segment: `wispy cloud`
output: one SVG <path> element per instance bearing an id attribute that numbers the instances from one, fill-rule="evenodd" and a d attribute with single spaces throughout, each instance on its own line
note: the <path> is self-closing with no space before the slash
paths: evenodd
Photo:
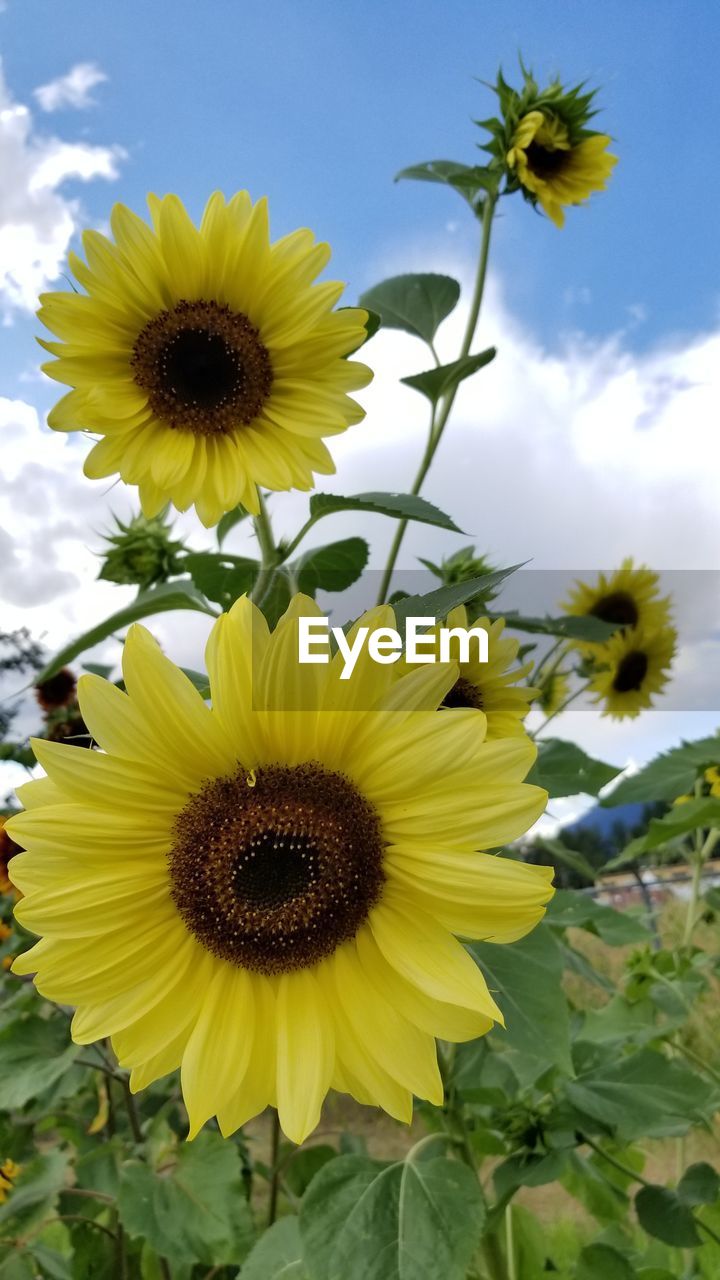
<path id="1" fill-rule="evenodd" d="M 107 81 L 108 77 L 96 63 L 82 62 L 75 65 L 65 74 L 34 90 L 34 95 L 41 109 L 46 112 L 52 112 L 65 108 L 84 109 L 94 105 L 92 90 L 98 85 Z"/>
<path id="2" fill-rule="evenodd" d="M 117 177 L 119 161 L 125 156 L 121 147 L 90 145 L 84 142 L 70 142 L 38 133 L 28 107 L 15 101 L 7 87 L 0 67 L 0 246 L 0 308 L 8 315 L 14 309 L 35 310 L 37 294 L 59 275 L 72 237 L 82 221 L 79 201 L 66 196 L 61 189 L 66 180 L 77 179 L 86 182 L 99 178 L 109 180 Z"/>

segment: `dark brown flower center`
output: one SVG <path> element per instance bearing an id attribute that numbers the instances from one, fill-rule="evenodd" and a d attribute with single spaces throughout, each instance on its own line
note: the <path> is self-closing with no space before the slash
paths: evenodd
<path id="1" fill-rule="evenodd" d="M 460 676 L 453 686 L 448 692 L 442 702 L 440 707 L 451 708 L 471 708 L 483 710 L 483 699 L 481 690 L 469 680 Z"/>
<path id="2" fill-rule="evenodd" d="M 649 663 L 647 655 L 641 651 L 631 651 L 622 658 L 618 666 L 613 682 L 613 689 L 618 693 L 624 693 L 637 691 L 641 688 L 646 676 Z"/>
<path id="3" fill-rule="evenodd" d="M 173 899 L 189 931 L 213 954 L 247 969 L 271 975 L 312 966 L 355 935 L 380 897 L 384 880 L 381 824 L 374 808 L 347 778 L 313 763 L 296 766 L 265 766 L 249 777 L 243 768 L 231 777 L 214 780 L 192 798 L 176 820 L 170 860 Z"/>
<path id="4" fill-rule="evenodd" d="M 633 627 L 637 625 L 639 615 L 636 602 L 628 592 L 617 591 L 600 598 L 589 611 L 591 615 L 602 620 L 615 625 Z"/>
<path id="5" fill-rule="evenodd" d="M 245 315 L 212 301 L 179 301 L 172 310 L 163 311 L 145 326 L 136 340 L 131 358 L 134 380 L 146 393 L 153 412 L 168 426 L 202 435 L 226 433 L 239 425 L 250 423 L 257 417 L 270 392 L 273 376 L 269 353 L 260 340 L 258 331 Z"/>
<path id="6" fill-rule="evenodd" d="M 549 149 L 534 141 L 529 144 L 525 150 L 528 166 L 535 175 L 542 179 L 550 179 L 560 174 L 567 164 L 571 155 L 571 151 L 560 149 Z"/>

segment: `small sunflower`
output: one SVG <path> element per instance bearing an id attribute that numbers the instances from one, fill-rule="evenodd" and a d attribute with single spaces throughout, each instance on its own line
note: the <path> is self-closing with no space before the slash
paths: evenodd
<path id="1" fill-rule="evenodd" d="M 536 109 L 528 112 L 519 120 L 506 159 L 508 167 L 558 228 L 564 225 L 564 206 L 582 204 L 593 192 L 603 190 L 618 158 L 606 152 L 611 140 L 608 135 L 585 131 L 575 140 L 567 123 L 560 116 L 547 109 Z"/>
<path id="2" fill-rule="evenodd" d="M 443 1096 L 434 1036 L 457 1042 L 484 1034 L 502 1017 L 480 971 L 455 935 L 509 943 L 533 929 L 551 895 L 551 871 L 480 852 L 510 841 L 530 827 L 545 807 L 546 792 L 522 782 L 536 754 L 527 737 L 486 743 L 484 713 L 468 708 L 436 712 L 458 675 L 453 664 L 426 666 L 400 679 L 364 653 L 348 682 L 340 681 L 341 655 L 324 667 L 298 664 L 298 617 L 321 614 L 310 599 L 297 596 L 272 635 L 257 608 L 243 597 L 213 628 L 207 651 L 211 707 L 141 626 L 130 629 L 122 658 L 126 692 L 92 674 L 80 678 L 81 711 L 102 751 L 81 753 L 40 739 L 33 745 L 48 775 L 21 788 L 27 811 L 12 820 L 13 833 L 30 849 L 17 857 L 14 875 L 26 895 L 15 914 L 41 940 L 13 964 L 14 972 L 34 975 L 38 990 L 49 999 L 77 1007 L 71 1031 L 79 1044 L 109 1036 L 135 1091 L 179 1067 L 192 1137 L 212 1115 L 228 1135 L 269 1105 L 277 1106 L 285 1134 L 298 1143 L 316 1126 L 327 1089 L 336 1088 L 408 1122 L 414 1094 L 439 1104 Z M 394 625 L 393 611 L 385 606 L 362 619 L 358 625 Z"/>
<path id="3" fill-rule="evenodd" d="M 514 666 L 519 648 L 519 640 L 503 635 L 505 619 L 488 620 L 484 616 L 469 624 L 466 606 L 459 606 L 450 612 L 443 626 L 450 628 L 480 628 L 488 634 L 488 663 L 481 663 L 478 659 L 477 645 L 471 642 L 469 662 L 459 662 L 457 679 L 442 701 L 443 708 L 474 708 L 483 711 L 487 722 L 486 737 L 487 741 L 510 737 L 525 736 L 524 722 L 530 703 L 537 694 L 537 690 L 525 686 L 513 687 L 527 676 L 530 665 Z"/>
<path id="4" fill-rule="evenodd" d="M 659 593 L 659 575 L 645 566 L 634 567 L 632 558 L 625 558 L 619 569 L 610 574 L 600 573 L 594 585 L 577 580 L 567 600 L 560 607 L 571 616 L 592 616 L 623 629 L 641 628 L 650 632 L 659 631 L 669 626 L 671 614 L 671 602 L 669 597 L 661 597 Z M 596 649 L 596 645 L 576 643 L 576 647 L 589 651 Z"/>
<path id="5" fill-rule="evenodd" d="M 21 848 L 11 838 L 6 826 L 8 819 L 8 815 L 0 815 L 0 895 L 5 895 L 13 893 L 15 887 L 9 877 L 9 865 L 11 858 L 21 852 Z"/>
<path id="6" fill-rule="evenodd" d="M 589 689 L 597 695 L 595 702 L 606 701 L 602 714 L 615 719 L 634 718 L 644 709 L 652 705 L 652 696 L 662 691 L 669 678 L 669 671 L 676 648 L 676 632 L 671 626 L 654 632 L 637 629 L 616 632 L 602 648 L 598 647 L 595 673 L 590 680 Z"/>
<path id="7" fill-rule="evenodd" d="M 4 1203 L 14 1188 L 14 1183 L 21 1171 L 21 1166 L 10 1159 L 6 1159 L 0 1166 L 0 1204 Z"/>
<path id="8" fill-rule="evenodd" d="M 710 794 L 713 796 L 720 796 L 720 766 L 712 766 L 705 771 L 704 776 L 705 781 L 710 785 Z"/>
<path id="9" fill-rule="evenodd" d="M 149 197 L 153 229 L 123 205 L 115 205 L 110 219 L 115 243 L 93 230 L 82 237 L 88 264 L 71 254 L 70 266 L 85 291 L 43 294 L 39 318 L 62 341 L 42 343 L 57 358 L 43 368 L 48 375 L 73 388 L 50 412 L 48 424 L 59 431 L 88 430 L 101 435 L 85 461 L 85 474 L 94 479 L 118 474 L 126 483 L 138 486 L 144 516 L 155 517 L 170 500 L 181 511 L 193 505 L 207 527 L 240 503 L 255 514 L 259 511 L 257 485 L 273 490 L 312 489 L 314 472 L 330 475 L 335 469 L 323 439 L 363 419 L 363 412 L 347 393 L 365 386 L 372 376 L 368 367 L 344 358 L 364 341 L 367 313 L 360 309 L 333 310 L 344 288 L 339 282 L 312 283 L 328 262 L 331 251 L 304 228 L 270 244 L 266 200 L 253 204 L 245 191 L 226 202 L 221 193 L 212 195 L 197 229 L 177 196 Z"/>
<path id="10" fill-rule="evenodd" d="M 541 680 L 540 689 L 536 704 L 546 717 L 554 716 L 567 700 L 570 694 L 571 686 L 568 674 L 560 669 L 549 671 L 546 677 Z"/>

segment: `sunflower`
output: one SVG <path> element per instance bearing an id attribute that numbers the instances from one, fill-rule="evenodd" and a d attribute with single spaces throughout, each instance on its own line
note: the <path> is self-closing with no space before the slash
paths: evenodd
<path id="1" fill-rule="evenodd" d="M 19 846 L 12 840 L 9 833 L 6 829 L 8 815 L 0 815 L 0 895 L 12 894 L 14 886 L 9 877 L 9 863 L 12 857 L 17 855 L 21 851 Z"/>
<path id="2" fill-rule="evenodd" d="M 604 188 L 618 158 L 605 152 L 611 141 L 608 135 L 584 132 L 577 140 L 573 140 L 570 130 L 561 117 L 548 110 L 528 111 L 519 121 L 505 161 L 522 185 L 540 205 L 557 227 L 564 226 L 564 207 L 585 202 L 593 192 Z"/>
<path id="3" fill-rule="evenodd" d="M 323 440 L 365 416 L 347 393 L 366 385 L 372 376 L 368 367 L 344 358 L 364 341 L 367 313 L 360 309 L 332 310 L 343 290 L 340 282 L 312 283 L 328 262 L 331 251 L 304 228 L 270 244 L 266 200 L 252 204 L 246 191 L 226 202 L 221 192 L 212 195 L 197 229 L 177 196 L 149 197 L 153 228 L 121 204 L 110 215 L 114 242 L 93 230 L 82 237 L 88 264 L 71 254 L 70 266 L 85 292 L 48 293 L 41 297 L 40 319 L 62 341 L 41 343 L 57 359 L 43 367 L 49 376 L 74 388 L 50 411 L 49 426 L 64 431 L 83 429 L 101 434 L 85 462 L 85 474 L 94 479 L 118 474 L 126 483 L 138 485 L 143 514 L 155 517 L 170 500 L 181 511 L 193 505 L 206 527 L 240 503 L 255 514 L 259 511 L 258 484 L 272 490 L 312 489 L 314 472 L 330 475 L 335 469 Z"/>
<path id="4" fill-rule="evenodd" d="M 610 574 L 600 573 L 595 584 L 590 584 L 577 580 L 566 602 L 560 606 L 565 612 L 574 616 L 593 616 L 620 629 L 642 628 L 650 632 L 662 630 L 670 624 L 671 602 L 669 597 L 659 597 L 659 575 L 645 566 L 634 567 L 632 558 L 625 558 L 619 569 Z M 576 647 L 592 652 L 598 645 L 576 642 Z"/>
<path id="5" fill-rule="evenodd" d="M 10 1159 L 6 1159 L 0 1166 L 0 1205 L 6 1201 L 9 1194 L 14 1188 L 14 1183 L 16 1179 L 21 1171 L 21 1166 Z"/>
<path id="6" fill-rule="evenodd" d="M 704 778 L 710 787 L 710 794 L 716 797 L 720 796 L 720 766 L 712 766 L 704 771 Z"/>
<path id="7" fill-rule="evenodd" d="M 571 686 L 568 674 L 561 670 L 557 669 L 549 672 L 547 676 L 542 680 L 539 695 L 536 704 L 547 718 L 555 715 L 569 698 Z"/>
<path id="8" fill-rule="evenodd" d="M 22 787 L 26 812 L 12 820 L 13 832 L 30 850 L 17 857 L 14 877 L 27 896 L 15 910 L 20 923 L 42 939 L 13 965 L 49 999 L 77 1007 L 71 1030 L 78 1044 L 109 1036 L 135 1091 L 179 1067 L 192 1137 L 213 1114 L 226 1135 L 272 1104 L 289 1139 L 299 1142 L 316 1126 L 329 1087 L 409 1121 L 413 1094 L 439 1104 L 443 1096 L 434 1037 L 458 1042 L 485 1034 L 502 1016 L 478 968 L 455 935 L 504 943 L 520 938 L 537 923 L 551 894 L 551 871 L 485 853 L 524 832 L 543 810 L 547 793 L 522 782 L 536 754 L 528 738 L 484 742 L 485 715 L 476 709 L 436 710 L 457 677 L 453 664 L 425 666 L 400 680 L 364 653 L 348 682 L 340 681 L 341 655 L 325 667 L 298 664 L 298 617 L 321 616 L 311 599 L 297 596 L 272 635 L 257 608 L 243 597 L 214 626 L 207 649 L 211 708 L 141 626 L 130 628 L 122 658 L 126 692 L 92 674 L 80 678 L 81 712 L 103 751 L 83 753 L 38 739 L 34 749 L 48 776 Z M 383 606 L 357 625 L 393 625 L 393 611 Z"/>
<path id="9" fill-rule="evenodd" d="M 605 700 L 604 714 L 616 719 L 635 718 L 641 710 L 652 705 L 652 695 L 661 692 L 669 679 L 669 670 L 676 648 L 676 632 L 671 626 L 655 632 L 631 629 L 614 633 L 602 648 L 598 647 L 595 672 L 589 683 L 589 689 L 597 694 L 595 701 Z"/>
<path id="10" fill-rule="evenodd" d="M 440 704 L 445 708 L 474 708 L 483 711 L 487 724 L 485 736 L 488 741 L 508 737 L 525 736 L 523 721 L 528 712 L 530 702 L 537 694 L 537 690 L 525 686 L 513 687 L 528 674 L 531 665 L 514 666 L 519 648 L 519 640 L 503 635 L 505 619 L 489 620 L 484 616 L 469 624 L 466 606 L 459 606 L 449 613 L 443 625 L 449 628 L 480 628 L 488 634 L 488 663 L 480 663 L 477 644 L 470 640 L 470 661 L 457 663 L 458 676 Z M 402 664 L 398 671 L 404 674 L 410 668 Z M 439 649 L 439 636 L 436 628 L 436 656 Z"/>

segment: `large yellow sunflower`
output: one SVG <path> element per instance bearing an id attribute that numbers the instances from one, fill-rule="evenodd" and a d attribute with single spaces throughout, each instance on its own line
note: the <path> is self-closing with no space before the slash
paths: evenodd
<path id="1" fill-rule="evenodd" d="M 615 719 L 634 718 L 644 709 L 652 705 L 652 695 L 661 692 L 668 681 L 670 668 L 676 647 L 676 631 L 670 626 L 654 632 L 637 629 L 620 630 L 613 634 L 604 646 L 598 647 L 594 659 L 596 670 L 589 683 L 589 689 L 597 695 L 595 702 L 605 700 L 603 714 Z"/>
<path id="2" fill-rule="evenodd" d="M 153 517 L 170 501 L 182 511 L 194 504 L 200 518 L 208 527 L 239 503 L 258 513 L 257 485 L 273 490 L 313 488 L 313 473 L 330 474 L 335 468 L 322 438 L 341 432 L 364 415 L 347 393 L 366 385 L 372 375 L 367 366 L 343 358 L 362 343 L 367 313 L 359 309 L 332 310 L 344 290 L 340 282 L 312 283 L 328 262 L 331 251 L 304 228 L 270 243 L 266 200 L 253 204 L 245 191 L 226 202 L 221 192 L 212 195 L 197 229 L 177 196 L 149 197 L 153 229 L 123 205 L 115 205 L 110 219 L 115 243 L 93 230 L 82 237 L 88 264 L 71 254 L 71 268 L 85 291 L 43 294 L 39 317 L 62 341 L 42 343 L 57 359 L 43 367 L 48 375 L 74 388 L 50 411 L 49 426 L 62 431 L 86 429 L 102 436 L 86 458 L 85 473 L 94 479 L 119 474 L 125 482 L 138 486 L 144 515 Z"/>
<path id="3" fill-rule="evenodd" d="M 611 141 L 608 135 L 594 133 L 573 143 L 568 127 L 560 117 L 550 112 L 535 109 L 525 114 L 518 123 L 506 161 L 521 183 L 537 200 L 548 217 L 560 228 L 564 225 L 564 206 L 575 205 L 585 202 L 593 192 L 603 190 L 618 158 L 606 152 Z"/>
<path id="4" fill-rule="evenodd" d="M 451 611 L 442 625 L 448 628 L 480 628 L 488 634 L 488 663 L 480 663 L 476 641 L 471 641 L 469 662 L 457 662 L 458 677 L 441 702 L 444 708 L 475 708 L 483 711 L 487 723 L 485 736 L 488 741 L 497 739 L 526 735 L 523 722 L 528 713 L 530 703 L 537 696 L 538 690 L 525 686 L 516 687 L 528 674 L 531 665 L 515 666 L 520 640 L 503 635 L 506 620 L 480 617 L 470 625 L 466 606 L 459 606 Z M 437 630 L 435 652 L 440 651 Z M 402 672 L 410 669 L 403 663 Z"/>
<path id="5" fill-rule="evenodd" d="M 610 574 L 600 573 L 594 585 L 577 579 L 567 601 L 560 606 L 566 613 L 576 616 L 590 615 L 622 629 L 641 627 L 647 631 L 658 631 L 668 626 L 671 614 L 671 602 L 669 597 L 659 597 L 659 575 L 644 566 L 634 567 L 632 558 L 625 558 L 619 569 Z M 597 645 L 577 644 L 579 648 L 592 651 Z"/>
<path id="6" fill-rule="evenodd" d="M 436 710 L 457 676 L 453 665 L 424 667 L 400 680 L 365 654 L 346 683 L 340 680 L 340 657 L 326 667 L 298 665 L 298 616 L 319 613 L 311 600 L 298 596 L 271 636 L 260 612 L 244 598 L 214 626 L 207 650 L 211 708 L 141 626 L 130 629 L 122 665 L 127 693 L 94 675 L 80 678 L 82 713 L 103 752 L 84 752 L 39 740 L 34 749 L 48 776 L 21 789 L 27 811 L 11 821 L 12 832 L 28 848 L 14 860 L 13 876 L 26 896 L 15 911 L 22 925 L 43 937 L 13 965 L 48 998 L 77 1008 L 71 1030 L 80 1044 L 110 1035 L 119 1062 L 130 1069 L 133 1091 L 179 1067 L 192 1136 L 214 1114 L 226 1135 L 271 1104 L 277 1106 L 285 1134 L 299 1142 L 316 1126 L 326 1092 L 333 1087 L 409 1121 L 413 1094 L 439 1104 L 443 1095 L 434 1037 L 458 1042 L 484 1034 L 502 1016 L 477 966 L 454 935 L 505 943 L 525 935 L 542 916 L 553 872 L 484 853 L 523 833 L 544 809 L 546 793 L 522 782 L 536 752 L 527 738 L 485 743 L 483 713 L 474 709 Z M 393 625 L 393 611 L 383 607 L 360 621 L 366 625 Z"/>

